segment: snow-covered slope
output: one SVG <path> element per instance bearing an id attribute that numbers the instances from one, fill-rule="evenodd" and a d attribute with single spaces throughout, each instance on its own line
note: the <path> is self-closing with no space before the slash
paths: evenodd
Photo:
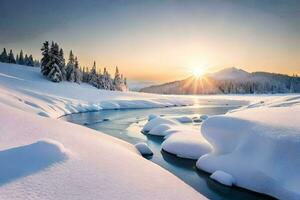
<path id="1" fill-rule="evenodd" d="M 66 114 L 93 110 L 108 109 L 131 108 L 164 107 L 164 106 L 190 104 L 193 100 L 178 98 L 166 98 L 161 96 L 131 92 L 124 92 L 100 90 L 86 84 L 80 84 L 80 85 L 68 82 L 54 83 L 47 80 L 42 76 L 39 69 L 35 68 L 17 65 L 0 63 L 0 101 L 28 112 L 32 112 L 44 116 L 57 117 Z"/>
<path id="2" fill-rule="evenodd" d="M 155 164 L 143 158 L 133 145 L 85 127 L 62 121 L 54 118 L 66 113 L 110 108 L 133 108 L 171 105 L 180 101 L 175 101 L 157 96 L 134 93 L 124 93 L 98 90 L 87 85 L 81 85 L 66 83 L 56 84 L 44 79 L 36 68 L 5 64 L 0 64 L 0 181 L 0 199 L 15 200 L 29 199 L 33 200 L 38 199 L 54 200 L 59 199 L 83 199 L 87 200 L 106 199 L 206 199 L 204 197 L 172 174 Z"/>
<path id="3" fill-rule="evenodd" d="M 0 122 L 1 126 L 0 143 L 0 199 L 23 199 L 83 199 L 87 200 L 102 199 L 197 199 L 205 198 L 172 174 L 140 156 L 133 146 L 121 141 L 87 128 L 77 125 L 34 115 L 17 109 L 12 108 L 0 103 Z"/>

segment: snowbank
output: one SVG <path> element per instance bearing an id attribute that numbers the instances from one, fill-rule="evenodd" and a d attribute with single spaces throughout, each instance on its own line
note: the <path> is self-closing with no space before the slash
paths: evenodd
<path id="1" fill-rule="evenodd" d="M 188 128 L 187 127 L 185 131 L 181 130 L 169 136 L 162 144 L 162 149 L 167 152 L 177 155 L 178 157 L 192 159 L 197 159 L 201 156 L 211 151 L 211 147 L 201 135 L 199 132 L 200 131 L 192 130 Z"/>
<path id="2" fill-rule="evenodd" d="M 262 106 L 245 109 L 234 112 L 224 116 L 211 117 L 204 121 L 201 130 L 203 135 L 213 147 L 213 152 L 203 156 L 197 161 L 197 167 L 205 171 L 212 173 L 218 170 L 224 171 L 232 175 L 236 181 L 236 185 L 242 187 L 255 191 L 273 196 L 280 199 L 300 199 L 300 192 L 299 188 L 300 184 L 300 134 L 299 136 L 300 128 L 299 120 L 300 112 L 300 108 L 298 103 L 293 103 L 293 106 L 286 107 Z M 284 105 L 283 102 L 275 104 Z M 284 98 L 286 103 L 288 99 Z"/>

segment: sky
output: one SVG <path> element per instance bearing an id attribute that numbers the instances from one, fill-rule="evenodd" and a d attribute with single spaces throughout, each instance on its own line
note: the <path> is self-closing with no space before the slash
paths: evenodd
<path id="1" fill-rule="evenodd" d="M 264 71 L 288 74 L 300 74 L 300 1 L 296 0 L 174 0 L 84 0 L 53 0 L 49 1 L 39 0 L 0 0 L 0 48 L 13 49 L 15 53 L 21 49 L 37 58 L 41 58 L 40 49 L 42 44 L 45 40 L 58 42 L 65 51 L 66 56 L 71 49 L 77 55 L 82 66 L 92 66 L 94 59 L 100 68 L 107 67 L 112 71 L 117 65 L 129 80 L 164 82 L 185 78 L 195 71 L 213 72 L 226 67 L 238 67 L 250 72 L 257 71 Z"/>

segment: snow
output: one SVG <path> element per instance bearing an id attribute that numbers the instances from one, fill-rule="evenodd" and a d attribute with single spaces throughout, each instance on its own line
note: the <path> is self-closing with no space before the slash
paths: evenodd
<path id="1" fill-rule="evenodd" d="M 144 142 L 140 142 L 140 143 L 135 144 L 135 148 L 142 154 L 140 155 L 153 155 L 153 153 L 149 146 L 145 143 Z"/>
<path id="2" fill-rule="evenodd" d="M 232 186 L 235 182 L 234 178 L 229 174 L 223 171 L 217 170 L 219 171 L 215 171 L 210 177 L 212 179 L 224 185 L 228 186 Z"/>
<path id="3" fill-rule="evenodd" d="M 165 97 L 158 95 L 130 92 L 109 91 L 101 90 L 84 83 L 76 84 L 68 82 L 52 83 L 41 75 L 39 68 L 35 68 L 11 64 L 0 63 L 0 102 L 4 102 L 8 105 L 18 108 L 24 111 L 33 113 L 53 118 L 72 113 L 80 112 L 93 111 L 104 109 L 154 108 L 157 108 L 176 105 L 188 105 L 193 104 L 194 100 L 191 98 L 181 98 L 183 97 L 173 98 Z"/>
<path id="4" fill-rule="evenodd" d="M 88 128 L 59 120 L 42 117 L 16 109 L 0 103 L 0 122 L 1 126 L 0 143 L 0 170 L 1 176 L 0 199 L 34 199 L 87 199 L 172 199 L 176 198 L 185 199 L 199 199 L 203 197 L 175 176 L 153 163 L 141 157 L 136 149 L 132 145 Z"/>
<path id="5" fill-rule="evenodd" d="M 211 116 L 202 123 L 201 131 L 186 129 L 186 125 L 179 123 L 175 120 L 159 117 L 150 120 L 143 128 L 143 132 L 148 132 L 160 125 L 166 125 L 170 127 L 164 133 L 166 139 L 161 146 L 164 150 L 182 157 L 195 159 L 199 158 L 196 165 L 199 169 L 212 173 L 219 171 L 225 172 L 233 177 L 235 185 L 282 199 L 300 199 L 300 171 L 300 126 L 299 122 L 300 110 L 300 95 L 265 95 L 261 96 L 251 95 L 179 96 L 168 96 L 130 92 L 105 91 L 96 89 L 89 85 L 64 82 L 58 84 L 46 80 L 36 68 L 0 63 L 0 164 L 0 199 L 68 199 L 200 199 L 204 197 L 173 175 L 155 164 L 143 158 L 134 146 L 127 143 L 84 127 L 54 119 L 66 114 L 107 109 L 160 108 L 170 106 L 190 105 L 196 103 L 200 99 L 218 100 L 222 99 L 233 100 L 247 100 L 250 104 L 221 116 Z M 210 147 L 212 151 L 204 148 L 205 145 Z"/>
<path id="6" fill-rule="evenodd" d="M 197 159 L 201 156 L 211 151 L 211 147 L 201 135 L 199 131 L 193 130 L 187 128 L 187 129 L 183 130 L 179 130 L 179 131 L 174 133 L 168 137 L 167 138 L 162 144 L 162 149 L 167 152 L 174 154 L 179 157 L 184 158 L 193 159 Z"/>
<path id="7" fill-rule="evenodd" d="M 295 101 L 295 96 L 292 100 L 290 97 L 283 97 L 278 100 L 265 102 L 265 106 L 259 106 L 241 109 L 223 116 L 212 117 L 203 122 L 201 131 L 203 135 L 213 147 L 213 152 L 200 157 L 196 164 L 198 168 L 207 172 L 212 173 L 218 170 L 224 171 L 232 175 L 236 181 L 236 185 L 245 188 L 262 193 L 268 194 L 280 199 L 300 199 L 300 194 L 299 190 L 300 182 L 300 174 L 299 170 L 300 164 L 300 126 L 299 121 L 300 111 L 299 103 L 294 103 L 288 107 L 284 106 L 278 107 L 273 105 L 282 105 L 290 101 Z"/>
<path id="8" fill-rule="evenodd" d="M 158 124 L 160 125 L 156 126 L 150 130 L 147 134 L 151 135 L 162 136 L 166 136 L 165 131 L 166 131 L 171 128 L 171 126 L 167 124 Z"/>
<path id="9" fill-rule="evenodd" d="M 172 174 L 155 164 L 143 158 L 134 146 L 112 137 L 82 126 L 62 121 L 55 118 L 68 113 L 89 111 L 103 109 L 109 109 L 161 107 L 175 105 L 185 105 L 194 101 L 191 99 L 169 98 L 156 95 L 151 95 L 128 92 L 116 92 L 99 90 L 88 85 L 64 82 L 57 84 L 44 79 L 38 69 L 22 66 L 0 63 L 0 158 L 0 199 L 10 199 L 14 200 L 28 199 L 32 200 L 39 199 L 51 200 L 56 199 L 174 199 L 206 199 L 203 196 Z"/>
<path id="10" fill-rule="evenodd" d="M 201 126 L 201 131 L 190 130 L 185 124 L 176 124 L 168 123 L 169 129 L 163 132 L 165 141 L 161 144 L 163 150 L 183 158 L 198 159 L 196 166 L 201 170 L 212 173 L 211 178 L 225 185 L 234 185 L 254 191 L 272 196 L 279 199 L 300 199 L 300 194 L 299 190 L 300 182 L 300 174 L 299 170 L 300 164 L 300 126 L 299 122 L 300 110 L 300 95 L 282 95 L 268 96 L 264 96 L 250 97 L 253 101 L 248 105 L 232 111 L 224 115 L 218 116 L 210 116 L 202 115 L 200 118 L 204 120 Z M 160 124 L 167 124 L 159 119 L 159 121 L 146 124 L 147 128 L 153 129 Z M 242 98 L 237 96 L 235 98 Z"/>
<path id="11" fill-rule="evenodd" d="M 152 120 L 147 122 L 144 127 L 143 126 L 142 132 L 147 133 L 148 133 L 154 128 L 160 125 L 174 125 L 178 125 L 178 122 L 175 121 L 170 119 L 159 117 L 157 117 Z M 161 128 L 165 130 L 162 130 L 163 131 L 168 130 L 165 128 L 170 128 L 168 127 L 164 127 L 164 126 Z M 152 130 L 152 134 L 155 134 L 156 132 L 156 131 L 155 129 L 153 132 Z M 158 130 L 157 131 L 161 131 L 159 130 Z"/>

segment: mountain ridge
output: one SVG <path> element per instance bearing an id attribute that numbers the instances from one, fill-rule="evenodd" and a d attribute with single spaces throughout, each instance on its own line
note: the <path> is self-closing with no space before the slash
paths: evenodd
<path id="1" fill-rule="evenodd" d="M 157 85 L 149 86 L 141 89 L 140 92 L 152 93 L 165 94 L 251 94 L 255 93 L 259 94 L 278 93 L 289 93 L 300 92 L 300 78 L 297 76 L 291 76 L 277 73 L 263 72 L 259 71 L 250 73 L 242 69 L 239 69 L 235 67 L 226 68 L 214 73 L 205 74 L 200 78 L 198 78 L 191 76 L 181 80 L 177 80 L 170 82 Z"/>

